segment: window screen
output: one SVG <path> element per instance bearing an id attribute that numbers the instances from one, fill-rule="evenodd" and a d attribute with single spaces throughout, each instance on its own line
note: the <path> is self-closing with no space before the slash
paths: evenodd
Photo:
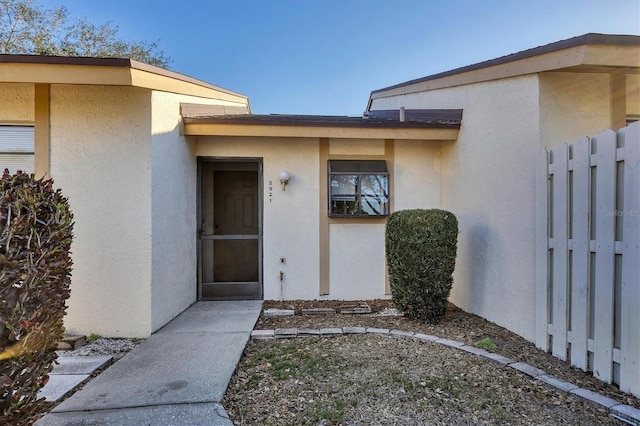
<path id="1" fill-rule="evenodd" d="M 0 126 L 0 173 L 6 168 L 12 173 L 21 170 L 26 173 L 33 173 L 35 168 L 34 147 L 34 131 L 32 126 Z"/>
<path id="2" fill-rule="evenodd" d="M 386 217 L 389 213 L 389 176 L 385 160 L 329 160 L 328 168 L 329 176 L 329 200 L 328 213 L 330 217 Z"/>

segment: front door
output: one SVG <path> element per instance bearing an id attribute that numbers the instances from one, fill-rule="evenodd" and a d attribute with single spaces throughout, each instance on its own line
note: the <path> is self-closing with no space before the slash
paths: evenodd
<path id="1" fill-rule="evenodd" d="M 260 163 L 256 161 L 250 162 L 200 161 L 200 226 L 199 239 L 200 246 L 199 267 L 199 299 L 204 300 L 237 299 L 262 299 L 261 268 L 261 240 L 260 199 L 259 192 L 260 184 Z"/>

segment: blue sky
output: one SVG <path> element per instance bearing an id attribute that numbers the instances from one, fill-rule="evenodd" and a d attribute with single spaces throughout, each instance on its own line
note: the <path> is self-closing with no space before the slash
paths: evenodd
<path id="1" fill-rule="evenodd" d="M 109 22 L 119 27 L 123 39 L 157 41 L 171 59 L 173 70 L 249 96 L 253 113 L 275 113 L 360 115 L 365 109 L 369 94 L 373 90 L 590 32 L 640 35 L 640 0 L 282 0 L 41 0 L 45 6 L 64 5 L 73 17 L 86 18 L 94 24 Z"/>

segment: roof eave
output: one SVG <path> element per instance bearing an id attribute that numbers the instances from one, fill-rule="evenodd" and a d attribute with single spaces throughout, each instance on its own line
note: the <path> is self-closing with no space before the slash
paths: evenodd
<path id="1" fill-rule="evenodd" d="M 371 108 L 373 100 L 381 98 L 487 81 L 549 71 L 614 72 L 638 73 L 640 69 L 640 36 L 611 36 L 599 34 L 588 34 L 583 36 L 558 42 L 495 59 L 409 81 L 370 92 L 367 109 Z"/>
<path id="2" fill-rule="evenodd" d="M 407 126 L 385 127 L 325 125 L 320 126 L 307 124 L 291 125 L 257 124 L 245 124 L 229 122 L 208 122 L 201 120 L 191 120 L 185 119 L 184 126 L 184 134 L 195 136 L 234 136 L 239 137 L 322 138 L 377 139 L 423 140 L 446 141 L 458 140 L 459 126 L 451 126 L 413 127 Z"/>
<path id="3" fill-rule="evenodd" d="M 19 83 L 65 84 L 88 85 L 111 85 L 140 87 L 149 89 L 207 98 L 232 101 L 248 105 L 248 97 L 244 95 L 177 73 L 129 59 L 113 58 L 62 57 L 52 56 L 19 55 L 0 55 L 0 82 Z"/>

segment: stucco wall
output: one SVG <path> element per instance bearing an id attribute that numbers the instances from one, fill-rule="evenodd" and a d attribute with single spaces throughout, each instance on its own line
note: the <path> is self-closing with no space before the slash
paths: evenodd
<path id="1" fill-rule="evenodd" d="M 439 208 L 441 204 L 441 163 L 440 148 L 441 142 L 435 141 L 395 141 L 394 156 L 394 164 L 392 180 L 393 184 L 393 190 L 394 210 L 399 210 L 421 208 Z"/>
<path id="2" fill-rule="evenodd" d="M 0 124 L 22 121 L 34 122 L 34 98 L 35 90 L 33 84 L 28 84 L 0 83 Z"/>
<path id="3" fill-rule="evenodd" d="M 335 138 L 329 140 L 329 155 L 335 155 L 360 156 L 367 155 L 381 156 L 385 155 L 385 140 L 360 140 Z"/>
<path id="4" fill-rule="evenodd" d="M 541 73 L 540 78 L 540 137 L 542 146 L 552 146 L 563 143 L 569 143 L 579 137 L 595 135 L 610 128 L 610 81 L 609 74 L 563 73 Z"/>
<path id="5" fill-rule="evenodd" d="M 182 137 L 179 130 L 180 103 L 215 104 L 236 105 L 230 102 L 206 99 L 155 91 L 152 94 L 152 113 L 151 122 L 152 138 L 151 169 L 152 181 L 152 271 L 151 302 L 151 327 L 154 332 L 181 312 L 197 299 L 197 231 L 196 198 L 197 164 L 195 139 Z"/>
<path id="6" fill-rule="evenodd" d="M 150 301 L 151 287 L 151 96 L 147 89 L 117 87 L 53 85 L 51 89 L 51 175 L 69 201 L 75 218 L 71 295 L 65 323 L 68 332 L 82 334 L 97 333 L 104 336 L 147 337 L 151 330 Z"/>
<path id="7" fill-rule="evenodd" d="M 264 299 L 314 299 L 318 297 L 319 216 L 318 171 L 319 156 L 317 139 L 237 138 L 198 137 L 196 152 L 198 156 L 223 157 L 240 157 L 263 158 L 263 265 Z M 286 170 L 292 175 L 286 191 L 282 191 L 278 176 L 282 170 Z M 284 271 L 283 292 L 281 295 L 280 270 Z M 286 259 L 285 263 L 279 262 L 282 257 Z M 271 181 L 273 190 L 268 190 Z"/>
<path id="8" fill-rule="evenodd" d="M 428 92 L 374 100 L 372 109 L 411 108 L 464 108 L 463 119 L 458 142 L 441 144 L 442 172 L 442 207 L 453 212 L 458 218 L 460 227 L 457 262 L 451 301 L 463 309 L 475 313 L 508 328 L 529 339 L 534 338 L 535 320 L 534 250 L 535 244 L 534 175 L 534 155 L 539 145 L 538 112 L 538 80 L 536 76 L 526 76 L 495 82 L 489 82 Z"/>
<path id="9" fill-rule="evenodd" d="M 627 110 L 627 114 L 640 114 L 640 75 L 636 74 L 629 74 L 626 79 L 627 95 L 626 102 Z"/>
<path id="10" fill-rule="evenodd" d="M 385 224 L 347 223 L 330 224 L 330 257 L 329 275 L 330 279 L 330 292 L 326 299 L 345 300 L 363 300 L 383 298 L 385 294 L 385 265 L 384 242 Z"/>

